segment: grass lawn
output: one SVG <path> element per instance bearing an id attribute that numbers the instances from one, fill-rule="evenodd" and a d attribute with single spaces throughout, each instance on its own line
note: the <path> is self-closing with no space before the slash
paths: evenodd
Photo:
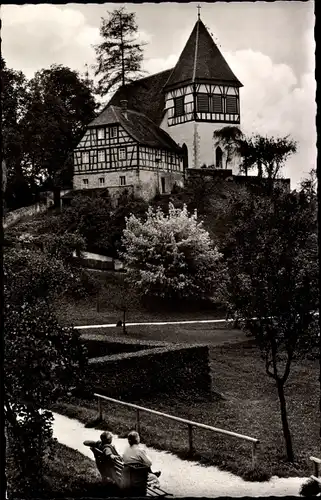
<path id="1" fill-rule="evenodd" d="M 310 361 L 301 362 L 293 366 L 286 390 L 289 419 L 296 459 L 295 465 L 286 463 L 277 393 L 272 380 L 265 375 L 264 366 L 259 358 L 257 350 L 249 341 L 244 343 L 210 347 L 211 367 L 213 386 L 223 397 L 213 397 L 211 401 L 185 395 L 158 395 L 142 398 L 132 402 L 167 413 L 248 435 L 260 439 L 261 445 L 259 452 L 259 476 L 263 479 L 270 475 L 289 476 L 306 476 L 311 474 L 310 455 L 319 455 L 319 435 L 318 410 L 319 386 L 318 379 L 319 369 L 318 362 Z M 204 463 L 210 463 L 235 473 L 245 478 L 251 479 L 251 444 L 236 439 L 202 430 L 194 430 L 195 458 Z M 141 431 L 143 442 L 156 448 L 170 450 L 183 458 L 187 458 L 188 433 L 186 427 L 181 424 L 145 413 L 141 415 Z M 124 435 L 135 426 L 135 411 L 107 402 L 104 407 L 105 427 L 120 435 Z M 97 417 L 96 402 L 72 399 L 53 408 L 57 411 L 85 422 L 91 422 Z"/>
<path id="2" fill-rule="evenodd" d="M 40 492 L 35 491 L 32 498 L 59 498 L 63 499 L 70 498 L 100 498 L 113 497 L 115 493 L 111 486 L 102 485 L 100 476 L 94 462 L 77 451 L 69 448 L 59 443 L 54 443 L 53 452 L 51 456 L 46 457 L 45 462 L 46 469 L 44 477 L 44 490 Z M 10 488 L 10 461 L 6 468 L 9 486 L 9 496 L 15 498 L 20 496 L 19 493 L 12 492 Z"/>

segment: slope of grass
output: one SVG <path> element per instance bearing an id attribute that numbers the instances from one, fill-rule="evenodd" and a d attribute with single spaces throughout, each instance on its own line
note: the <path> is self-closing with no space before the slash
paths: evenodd
<path id="1" fill-rule="evenodd" d="M 277 393 L 272 381 L 265 375 L 264 366 L 260 359 L 256 348 L 249 343 L 211 347 L 211 364 L 213 388 L 223 395 L 222 399 L 214 396 L 211 401 L 186 394 L 185 395 L 144 397 L 132 402 L 167 413 L 254 437 L 260 439 L 259 460 L 257 473 L 251 477 L 251 445 L 241 440 L 201 430 L 194 430 L 195 459 L 212 464 L 235 473 L 245 478 L 257 480 L 273 475 L 286 476 L 305 476 L 311 473 L 310 455 L 319 455 L 318 395 L 319 391 L 317 362 L 307 361 L 294 365 L 286 389 L 290 428 L 292 432 L 296 460 L 294 464 L 287 463 L 285 453 Z M 187 458 L 188 444 L 188 432 L 186 426 L 144 412 L 141 416 L 141 434 L 145 443 L 156 448 L 169 450 L 183 458 Z M 135 411 L 112 403 L 105 403 L 104 408 L 104 426 L 123 437 L 135 426 Z M 97 402 L 72 399 L 55 407 L 56 411 L 88 423 L 97 417 Z"/>
<path id="2" fill-rule="evenodd" d="M 34 490 L 32 498 L 60 499 L 73 498 L 81 499 L 90 498 L 103 498 L 114 497 L 118 492 L 110 485 L 103 485 L 94 461 L 86 457 L 77 451 L 56 442 L 53 447 L 53 453 L 45 458 L 45 465 L 44 486 L 41 491 Z M 8 487 L 9 498 L 24 498 L 24 496 L 10 488 L 10 478 L 11 472 L 7 462 L 6 473 L 8 478 L 9 488 Z"/>

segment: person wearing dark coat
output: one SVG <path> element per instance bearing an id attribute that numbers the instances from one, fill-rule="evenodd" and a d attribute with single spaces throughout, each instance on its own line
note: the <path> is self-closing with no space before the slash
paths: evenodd
<path id="1" fill-rule="evenodd" d="M 93 452 L 98 470 L 100 472 L 103 482 L 112 482 L 116 484 L 120 483 L 119 482 L 119 476 L 115 467 L 115 463 L 122 461 L 121 457 L 112 443 L 113 435 L 109 432 L 103 432 L 100 436 L 100 440 L 96 442 L 94 441 L 84 441 L 84 446 L 89 446 Z"/>

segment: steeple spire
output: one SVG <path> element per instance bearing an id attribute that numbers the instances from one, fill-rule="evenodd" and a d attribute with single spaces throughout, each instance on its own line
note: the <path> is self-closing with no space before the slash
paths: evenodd
<path id="1" fill-rule="evenodd" d="M 168 80 L 165 86 L 166 88 L 182 86 L 184 84 L 199 82 L 203 82 L 230 85 L 238 87 L 242 87 L 242 85 L 231 70 L 201 19 L 198 19 L 173 71 L 172 71 Z"/>
<path id="2" fill-rule="evenodd" d="M 200 11 L 201 7 L 198 3 L 197 7 L 198 11 L 198 20 L 200 20 Z"/>

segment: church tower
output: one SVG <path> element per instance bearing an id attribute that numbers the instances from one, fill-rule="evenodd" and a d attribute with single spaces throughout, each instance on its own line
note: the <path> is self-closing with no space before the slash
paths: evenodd
<path id="1" fill-rule="evenodd" d="M 218 168 L 227 168 L 226 155 L 223 146 L 216 143 L 213 138 L 214 131 L 227 126 L 240 126 L 240 102 L 239 89 L 243 86 L 231 70 L 200 18 L 198 13 L 198 19 L 190 36 L 181 54 L 164 87 L 165 97 L 165 111 L 161 126 L 180 146 L 186 145 L 188 154 L 188 168 L 201 168 L 204 164 Z M 233 173 L 235 173 L 236 164 L 233 169 Z M 228 168 L 233 168 L 231 163 Z"/>

